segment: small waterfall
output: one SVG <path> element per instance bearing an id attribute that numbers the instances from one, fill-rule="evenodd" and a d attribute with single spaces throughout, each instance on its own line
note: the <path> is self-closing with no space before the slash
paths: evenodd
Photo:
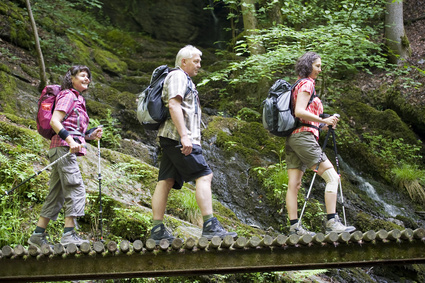
<path id="1" fill-rule="evenodd" d="M 209 0 L 209 6 L 211 7 L 210 12 L 213 19 L 214 24 L 213 29 L 214 35 L 215 33 L 216 40 L 217 41 L 213 43 L 220 49 L 222 49 L 224 48 L 223 44 L 223 40 L 225 40 L 222 35 L 223 33 L 222 28 L 220 24 L 219 18 L 216 15 L 214 9 L 214 0 Z"/>
<path id="2" fill-rule="evenodd" d="M 210 8 L 211 14 L 214 20 L 214 24 L 217 25 L 218 23 L 218 19 L 215 14 L 214 11 L 214 2 L 213 0 L 209 0 L 209 4 L 211 8 L 211 10 Z"/>
<path id="3" fill-rule="evenodd" d="M 366 192 L 369 197 L 374 200 L 378 203 L 381 204 L 385 211 L 386 212 L 392 217 L 394 217 L 398 215 L 403 215 L 405 214 L 402 210 L 397 207 L 393 205 L 389 204 L 378 195 L 374 187 L 367 181 L 356 173 L 353 168 L 351 168 L 348 164 L 344 162 L 340 156 L 338 154 L 338 159 L 340 163 L 344 168 L 344 171 L 351 175 L 353 179 L 357 181 L 359 183 L 359 187 L 362 191 Z"/>

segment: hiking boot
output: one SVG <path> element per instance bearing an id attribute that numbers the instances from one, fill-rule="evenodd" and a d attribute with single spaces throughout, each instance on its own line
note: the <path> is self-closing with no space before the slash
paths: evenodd
<path id="1" fill-rule="evenodd" d="M 73 230 L 63 234 L 61 240 L 61 244 L 66 247 L 66 246 L 70 244 L 74 244 L 77 246 L 79 246 L 84 243 L 91 243 L 89 242 L 91 241 L 80 238 L 75 231 L 76 230 Z"/>
<path id="2" fill-rule="evenodd" d="M 355 231 L 357 229 L 353 226 L 346 226 L 343 224 L 341 222 L 338 215 L 336 215 L 334 216 L 336 217 L 331 219 L 326 222 L 326 232 L 327 234 L 331 232 L 341 233 L 346 232 L 350 233 Z"/>
<path id="3" fill-rule="evenodd" d="M 48 242 L 47 238 L 48 236 L 46 232 L 42 233 L 33 233 L 28 240 L 28 244 L 33 245 L 40 249 L 43 244 L 46 244 L 53 248 L 53 244 L 49 242 Z"/>
<path id="4" fill-rule="evenodd" d="M 175 238 L 175 236 L 173 236 L 171 231 L 167 228 L 166 228 L 164 224 L 159 224 L 152 228 L 150 238 L 154 240 L 155 240 L 156 245 L 160 245 L 159 244 L 162 239 L 166 239 L 170 244 Z"/>
<path id="5" fill-rule="evenodd" d="M 210 240 L 215 236 L 219 236 L 222 240 L 225 236 L 229 235 L 233 237 L 234 238 L 238 236 L 237 233 L 233 232 L 229 232 L 222 227 L 220 223 L 217 219 L 218 218 L 214 217 L 204 222 L 203 226 L 202 237 L 204 237 Z"/>
<path id="6" fill-rule="evenodd" d="M 302 226 L 301 224 L 297 223 L 296 223 L 290 226 L 289 235 L 291 235 L 295 234 L 299 236 L 302 236 L 308 234 L 313 237 L 317 234 L 314 232 L 309 231 Z"/>

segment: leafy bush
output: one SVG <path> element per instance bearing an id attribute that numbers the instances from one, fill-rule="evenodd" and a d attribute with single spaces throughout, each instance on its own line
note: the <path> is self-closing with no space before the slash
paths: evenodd
<path id="1" fill-rule="evenodd" d="M 403 163 L 415 163 L 420 161 L 422 157 L 419 153 L 421 149 L 419 145 L 413 145 L 405 143 L 403 138 L 398 138 L 390 140 L 382 135 L 376 135 L 373 133 L 363 133 L 364 140 L 368 145 L 371 150 L 375 155 L 380 157 L 393 166 L 397 166 Z"/>
<path id="2" fill-rule="evenodd" d="M 116 237 L 120 237 L 130 241 L 141 239 L 146 240 L 147 233 L 151 225 L 151 219 L 152 217 L 150 213 L 143 213 L 134 209 L 118 207 L 113 208 L 115 212 L 115 216 L 111 219 L 110 229 L 111 233 Z"/>
<path id="3" fill-rule="evenodd" d="M 284 153 L 284 147 L 276 154 L 278 154 L 280 161 L 279 163 L 271 165 L 265 168 L 263 167 L 257 167 L 253 169 L 256 173 L 267 193 L 267 197 L 272 203 L 281 206 L 280 214 L 284 214 L 286 212 L 285 207 L 285 202 L 284 202 L 288 188 L 288 177 L 286 163 L 282 158 Z M 316 199 L 309 199 L 308 203 L 308 207 L 304 212 L 302 221 L 304 226 L 308 229 L 317 231 L 321 231 L 323 218 L 325 214 L 321 205 Z M 305 189 L 301 188 L 298 193 L 297 204 L 298 202 L 298 208 L 302 208 L 305 201 Z M 289 225 L 289 218 L 288 223 Z"/>
<path id="4" fill-rule="evenodd" d="M 107 109 L 107 118 L 99 120 L 95 119 L 90 120 L 89 128 L 92 127 L 96 127 L 103 123 L 103 134 L 101 139 L 102 147 L 106 147 L 110 149 L 116 149 L 120 147 L 120 142 L 122 138 L 120 134 L 120 124 L 119 120 L 111 116 L 112 111 L 109 109 Z"/>

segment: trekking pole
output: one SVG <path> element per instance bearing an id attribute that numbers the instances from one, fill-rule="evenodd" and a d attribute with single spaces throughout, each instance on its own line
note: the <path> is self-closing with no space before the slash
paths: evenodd
<path id="1" fill-rule="evenodd" d="M 328 131 L 324 142 L 322 147 L 322 151 L 319 162 L 314 170 L 315 173 L 314 173 L 309 189 L 303 206 L 298 222 L 298 228 L 301 224 L 301 220 L 304 213 L 305 208 L 308 200 L 309 200 L 310 195 L 315 179 L 316 176 L 321 162 L 322 162 L 323 153 L 328 141 L 328 139 L 330 135 L 330 131 Z"/>
<path id="2" fill-rule="evenodd" d="M 343 195 L 342 189 L 341 176 L 339 168 L 339 163 L 337 149 L 336 143 L 336 139 L 334 129 L 332 129 L 333 142 L 334 146 L 335 157 L 337 170 L 337 174 L 339 175 L 339 186 L 341 198 L 342 207 L 343 211 L 344 225 L 347 226 L 346 219 L 345 209 L 345 205 Z"/>
<path id="3" fill-rule="evenodd" d="M 101 178 L 102 180 L 101 173 L 101 168 L 100 161 L 101 163 L 100 146 L 100 140 L 98 140 L 98 174 L 99 192 L 99 222 L 101 234 L 100 240 L 103 242 L 103 236 L 102 217 L 103 210 L 102 212 L 102 202 L 101 183 Z"/>
<path id="4" fill-rule="evenodd" d="M 37 172 L 33 175 L 10 190 L 5 192 L 5 195 L 9 195 L 16 189 L 22 185 L 27 182 L 31 179 L 37 176 L 47 169 L 51 167 L 66 157 L 71 154 L 70 150 L 68 153 L 57 159 L 53 162 L 52 161 L 49 165 Z"/>

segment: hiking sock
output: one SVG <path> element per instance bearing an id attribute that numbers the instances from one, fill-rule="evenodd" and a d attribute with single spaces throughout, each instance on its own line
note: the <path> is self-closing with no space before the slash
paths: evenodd
<path id="1" fill-rule="evenodd" d="M 203 217 L 203 222 L 205 222 L 210 219 L 213 218 L 213 214 L 209 214 L 204 216 Z"/>
<path id="2" fill-rule="evenodd" d="M 66 233 L 74 230 L 74 227 L 64 227 L 64 235 Z"/>
<path id="3" fill-rule="evenodd" d="M 290 220 L 290 224 L 291 226 L 297 223 L 298 223 L 298 219 L 292 219 L 294 220 Z"/>
<path id="4" fill-rule="evenodd" d="M 35 228 L 34 233 L 40 233 L 40 234 L 44 233 L 46 229 L 38 226 L 36 226 L 36 230 Z"/>
<path id="5" fill-rule="evenodd" d="M 163 220 L 153 220 L 153 227 L 157 226 L 158 225 L 163 224 Z"/>
<path id="6" fill-rule="evenodd" d="M 327 214 L 327 220 L 329 220 L 333 218 L 335 218 L 336 214 L 337 213 L 330 213 L 332 214 Z"/>

